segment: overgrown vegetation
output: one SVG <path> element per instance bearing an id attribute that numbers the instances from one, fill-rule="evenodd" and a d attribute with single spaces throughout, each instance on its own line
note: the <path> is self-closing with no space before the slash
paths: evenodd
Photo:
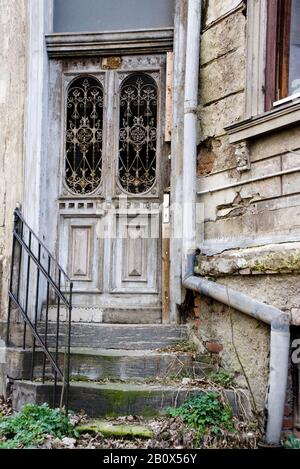
<path id="1" fill-rule="evenodd" d="M 66 436 L 77 437 L 78 435 L 74 427 L 66 415 L 58 409 L 52 409 L 46 404 L 39 405 L 31 404 L 26 404 L 20 412 L 12 416 L 6 417 L 0 417 L 0 449 L 27 448 L 34 447 L 42 443 L 47 435 L 51 435 L 61 439 Z"/>
<path id="2" fill-rule="evenodd" d="M 227 372 L 223 371 L 217 371 L 209 374 L 209 379 L 215 383 L 225 388 L 232 386 L 233 386 L 234 382 L 234 376 L 231 374 Z"/>
<path id="3" fill-rule="evenodd" d="M 197 431 L 198 441 L 199 443 L 206 432 L 217 435 L 220 434 L 225 430 L 230 431 L 234 431 L 232 410 L 229 405 L 225 404 L 221 399 L 221 395 L 213 391 L 196 395 L 186 401 L 181 407 L 175 408 L 168 408 L 167 411 L 168 415 L 175 417 L 180 417 L 182 421 Z"/>
<path id="4" fill-rule="evenodd" d="M 284 447 L 288 449 L 300 449 L 300 439 L 296 438 L 296 436 L 294 435 L 289 435 L 289 436 L 285 442 L 284 443 Z"/>
<path id="5" fill-rule="evenodd" d="M 158 349 L 158 352 L 180 353 L 186 353 L 195 354 L 195 356 L 198 352 L 198 348 L 196 344 L 195 344 L 191 341 L 187 339 L 184 339 L 174 344 Z"/>

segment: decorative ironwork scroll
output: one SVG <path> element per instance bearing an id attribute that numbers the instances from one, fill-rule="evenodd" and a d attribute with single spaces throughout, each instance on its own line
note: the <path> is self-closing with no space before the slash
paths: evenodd
<path id="1" fill-rule="evenodd" d="M 93 192 L 100 185 L 102 169 L 102 148 L 103 126 L 103 91 L 102 86 L 96 78 L 92 77 L 79 77 L 69 85 L 67 96 L 67 110 L 66 141 L 65 180 L 68 187 L 73 193 L 80 194 L 88 194 Z"/>
<path id="2" fill-rule="evenodd" d="M 129 193 L 140 194 L 149 190 L 154 184 L 156 179 L 157 127 L 157 85 L 152 77 L 144 73 L 135 73 L 126 78 L 121 84 L 120 93 L 120 119 L 119 142 L 119 180 L 123 189 Z"/>

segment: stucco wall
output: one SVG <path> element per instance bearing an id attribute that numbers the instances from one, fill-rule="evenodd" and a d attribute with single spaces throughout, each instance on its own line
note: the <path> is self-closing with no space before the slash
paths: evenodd
<path id="1" fill-rule="evenodd" d="M 22 183 L 23 171 L 23 147 L 25 90 L 26 68 L 26 1 L 22 0 L 0 0 L 0 26 L 1 36 L 0 57 L 1 65 L 0 88 L 0 172 L 1 176 L 0 185 L 0 262 L 3 268 L 0 280 L 0 320 L 5 315 L 7 300 L 8 265 L 11 248 L 11 234 L 13 215 L 13 211 L 17 203 L 21 201 L 23 189 Z"/>
<path id="2" fill-rule="evenodd" d="M 233 375 L 236 383 L 242 388 L 249 389 L 245 376 L 246 375 L 254 397 L 256 406 L 259 411 L 263 410 L 266 391 L 266 385 L 268 378 L 269 344 L 269 326 L 266 325 L 244 315 L 233 309 L 211 300 L 208 298 L 201 298 L 201 305 L 195 308 L 195 313 L 198 317 L 191 325 L 191 335 L 199 346 L 201 352 L 211 351 L 216 358 L 221 370 L 223 370 Z"/>
<path id="3" fill-rule="evenodd" d="M 216 278 L 222 283 L 292 313 L 294 324 L 299 324 L 300 319 L 299 298 L 299 266 L 297 262 L 300 234 L 300 177 L 298 173 L 269 178 L 261 181 L 204 194 L 198 197 L 198 202 L 204 204 L 204 228 L 200 246 L 201 252 L 196 270 L 198 274 Z M 244 2 L 208 0 L 204 4 L 201 44 L 201 60 L 199 110 L 198 181 L 198 191 L 205 191 L 300 166 L 300 131 L 299 126 L 285 128 L 249 141 L 251 168 L 244 172 L 238 171 L 234 145 L 230 144 L 225 127 L 246 117 L 246 85 L 247 49 L 246 35 L 247 13 Z M 269 328 L 233 310 L 232 315 L 236 348 L 250 380 L 257 402 L 262 406 L 266 390 L 269 360 Z M 229 309 L 215 302 L 202 298 L 199 306 L 194 331 L 202 344 L 213 340 L 220 344 L 220 356 L 224 367 L 237 372 L 238 379 L 243 379 L 232 341 Z"/>

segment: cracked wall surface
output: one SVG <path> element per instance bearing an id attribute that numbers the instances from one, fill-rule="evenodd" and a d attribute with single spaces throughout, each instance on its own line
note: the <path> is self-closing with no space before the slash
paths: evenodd
<path id="1" fill-rule="evenodd" d="M 2 274 L 0 280 L 0 320 L 6 315 L 7 290 L 9 267 L 9 259 L 11 251 L 11 236 L 13 216 L 13 211 L 17 203 L 21 201 L 23 190 L 23 151 L 24 115 L 26 76 L 26 2 L 22 0 L 0 0 L 0 23 L 1 39 L 0 54 L 1 66 L 0 89 L 0 172 L 1 176 L 0 185 L 0 262 L 2 266 Z"/>

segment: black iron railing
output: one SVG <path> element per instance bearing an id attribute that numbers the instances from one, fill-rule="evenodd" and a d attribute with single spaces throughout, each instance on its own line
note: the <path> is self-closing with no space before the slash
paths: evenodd
<path id="1" fill-rule="evenodd" d="M 13 345 L 12 325 L 21 325 L 21 338 L 19 333 L 18 339 L 23 349 L 31 351 L 30 380 L 41 379 L 44 384 L 47 380 L 53 385 L 52 403 L 54 407 L 58 404 L 68 412 L 70 369 L 71 324 L 72 304 L 72 291 L 73 285 L 68 276 L 40 239 L 36 235 L 26 222 L 18 209 L 15 209 L 14 216 L 13 241 L 9 290 L 9 297 L 6 346 Z M 60 391 L 60 398 L 58 402 L 58 388 Z"/>

